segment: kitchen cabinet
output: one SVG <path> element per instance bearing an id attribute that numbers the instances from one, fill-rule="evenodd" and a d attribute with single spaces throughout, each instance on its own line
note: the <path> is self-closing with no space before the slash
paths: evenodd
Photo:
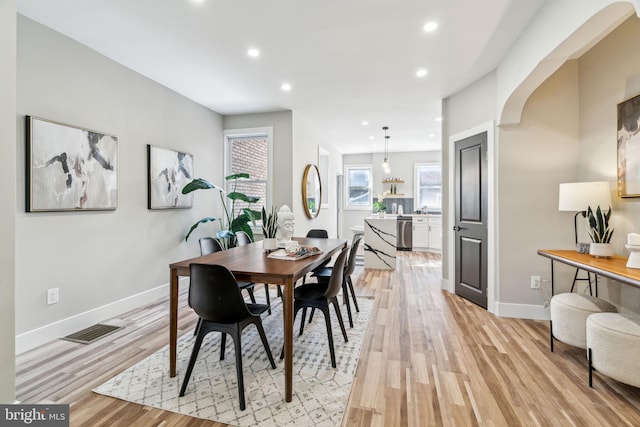
<path id="1" fill-rule="evenodd" d="M 420 251 L 432 251 L 439 252 L 442 248 L 442 220 L 441 216 L 413 216 L 413 250 Z"/>

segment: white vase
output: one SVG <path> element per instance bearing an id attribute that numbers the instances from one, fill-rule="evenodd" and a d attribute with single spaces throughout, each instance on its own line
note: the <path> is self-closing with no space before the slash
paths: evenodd
<path id="1" fill-rule="evenodd" d="M 378 213 L 378 217 L 381 218 L 385 218 L 385 211 L 379 211 Z"/>
<path id="2" fill-rule="evenodd" d="M 613 248 L 610 243 L 591 243 L 590 246 L 589 254 L 596 257 L 601 257 L 606 258 L 610 257 L 614 255 Z"/>
<path id="3" fill-rule="evenodd" d="M 263 249 L 267 251 L 269 251 L 277 249 L 277 240 L 274 238 L 264 238 L 263 241 Z"/>

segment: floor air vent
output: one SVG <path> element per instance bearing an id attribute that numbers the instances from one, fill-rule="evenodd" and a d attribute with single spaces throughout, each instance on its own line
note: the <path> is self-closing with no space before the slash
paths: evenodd
<path id="1" fill-rule="evenodd" d="M 101 324 L 97 324 L 80 331 L 64 337 L 62 339 L 78 343 L 85 344 L 89 344 L 95 341 L 119 330 L 121 327 L 109 325 Z"/>

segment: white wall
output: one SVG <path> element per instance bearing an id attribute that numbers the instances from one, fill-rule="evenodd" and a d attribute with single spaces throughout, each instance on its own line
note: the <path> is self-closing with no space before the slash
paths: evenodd
<path id="1" fill-rule="evenodd" d="M 0 197 L 3 201 L 0 205 L 0 262 L 0 291 L 2 295 L 0 299 L 0 340 L 3 344 L 0 349 L 0 403 L 6 404 L 15 403 L 15 364 L 14 360 L 15 314 L 15 257 L 14 246 L 15 242 L 16 182 L 16 166 L 12 159 L 16 159 L 16 0 L 0 0 L 0 77 L 0 147 L 0 159 L 4 159 L 0 174 Z"/>
<path id="2" fill-rule="evenodd" d="M 634 96 L 640 94 L 640 57 L 631 53 L 632 46 L 640 45 L 640 19 L 633 16 L 582 57 L 579 61 L 580 114 L 579 121 L 580 142 L 579 177 L 581 181 L 605 180 L 611 182 L 613 210 L 612 220 L 615 230 L 612 241 L 618 254 L 628 255 L 629 251 L 624 247 L 627 233 L 640 231 L 640 198 L 620 198 L 616 196 L 615 185 L 617 174 L 617 104 Z M 600 288 L 603 296 L 613 302 L 624 311 L 640 313 L 640 290 L 610 282 Z"/>
<path id="3" fill-rule="evenodd" d="M 75 42 L 35 22 L 18 16 L 17 109 L 18 119 L 17 158 L 16 277 L 16 333 L 21 334 L 76 316 L 81 317 L 72 327 L 89 326 L 77 324 L 100 321 L 83 313 L 155 288 L 168 282 L 168 263 L 198 255 L 197 234 L 186 244 L 183 238 L 190 225 L 202 217 L 218 214 L 219 204 L 212 193 L 202 192 L 195 195 L 195 208 L 187 210 L 148 211 L 146 206 L 147 194 L 146 143 L 193 153 L 195 174 L 217 183 L 222 184 L 222 117 L 216 113 L 204 108 Z M 119 137 L 119 198 L 117 210 L 101 212 L 24 213 L 24 115 L 31 115 L 113 134 Z M 46 305 L 46 290 L 53 287 L 60 287 L 60 304 Z"/>
<path id="4" fill-rule="evenodd" d="M 279 206 L 292 204 L 292 194 L 293 188 L 291 171 L 293 138 L 292 125 L 292 115 L 291 111 L 284 111 L 271 113 L 249 114 L 226 116 L 223 117 L 223 126 L 225 130 L 258 128 L 261 127 L 273 127 L 273 197 L 272 204 Z"/>

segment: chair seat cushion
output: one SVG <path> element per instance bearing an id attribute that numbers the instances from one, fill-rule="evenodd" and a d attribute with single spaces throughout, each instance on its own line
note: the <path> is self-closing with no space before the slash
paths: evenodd
<path id="1" fill-rule="evenodd" d="M 294 293 L 294 297 L 297 299 L 319 299 L 323 298 L 327 290 L 327 285 L 323 284 L 315 283 L 308 283 L 301 286 L 295 288 Z"/>
<path id="2" fill-rule="evenodd" d="M 246 305 L 248 309 L 251 313 L 255 315 L 259 315 L 263 313 L 269 309 L 269 305 L 263 304 L 259 304 L 247 303 Z"/>
<path id="3" fill-rule="evenodd" d="M 581 348 L 586 349 L 586 321 L 588 316 L 593 313 L 610 312 L 617 312 L 616 306 L 602 299 L 591 296 L 574 293 L 563 293 L 552 296 L 550 304 L 550 314 L 552 325 L 552 331 L 554 338 L 571 345 Z"/>
<path id="4" fill-rule="evenodd" d="M 588 317 L 586 326 L 587 346 L 592 352 L 591 363 L 597 371 L 616 380 L 640 388 L 640 369 L 638 369 L 638 354 L 640 354 L 640 318 L 632 315 L 613 313 L 596 313 Z"/>

